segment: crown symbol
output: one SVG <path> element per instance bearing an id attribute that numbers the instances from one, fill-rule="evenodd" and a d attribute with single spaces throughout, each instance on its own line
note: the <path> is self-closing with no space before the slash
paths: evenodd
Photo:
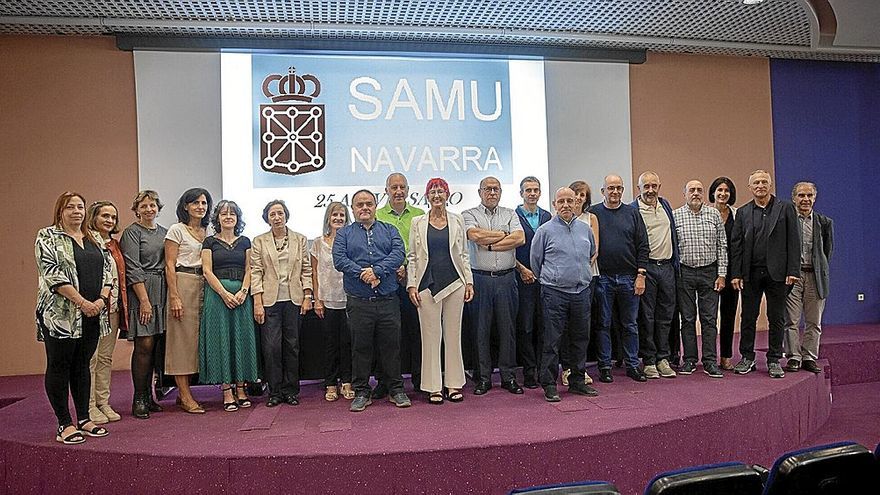
<path id="1" fill-rule="evenodd" d="M 271 74 L 266 77 L 262 84 L 262 93 L 273 102 L 296 101 L 310 102 L 320 94 L 321 88 L 319 80 L 312 74 L 297 75 L 294 67 L 289 67 L 287 75 L 275 74 Z M 306 88 L 307 82 L 311 82 L 313 90 L 311 93 L 306 93 Z M 270 91 L 270 84 L 277 82 L 275 86 L 277 90 L 277 94 Z"/>

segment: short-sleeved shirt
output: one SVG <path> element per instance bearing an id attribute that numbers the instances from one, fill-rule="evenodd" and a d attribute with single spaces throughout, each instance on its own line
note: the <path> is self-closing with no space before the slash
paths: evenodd
<path id="1" fill-rule="evenodd" d="M 309 253 L 318 261 L 316 268 L 318 275 L 318 288 L 317 299 L 322 301 L 325 307 L 331 309 L 345 309 L 347 299 L 343 285 L 343 274 L 335 269 L 333 264 L 332 247 L 323 237 L 317 237 L 311 244 Z"/>
<path id="2" fill-rule="evenodd" d="M 389 202 L 384 206 L 376 211 L 376 218 L 395 227 L 398 231 L 403 241 L 406 253 L 409 253 L 409 237 L 412 219 L 418 216 L 424 215 L 425 211 L 408 203 L 405 207 L 403 213 L 398 215 Z"/>
<path id="3" fill-rule="evenodd" d="M 240 281 L 243 280 L 246 263 L 247 251 L 251 246 L 250 240 L 244 236 L 240 236 L 234 240 L 231 244 L 227 243 L 216 236 L 208 236 L 202 244 L 204 250 L 210 250 L 212 255 L 211 262 L 213 273 L 220 279 L 236 280 Z"/>
<path id="4" fill-rule="evenodd" d="M 497 205 L 493 212 L 481 204 L 479 206 L 465 210 L 462 214 L 466 230 L 474 227 L 484 229 L 510 233 L 523 230 L 515 210 Z M 468 240 L 471 267 L 478 270 L 497 271 L 511 269 L 516 266 L 516 253 L 515 249 L 504 251 L 490 251 L 486 248 Z"/>
<path id="5" fill-rule="evenodd" d="M 202 243 L 195 238 L 188 230 L 185 224 L 181 223 L 176 223 L 169 228 L 165 238 L 174 242 L 179 245 L 177 258 L 174 266 L 193 268 L 201 268 L 201 257 Z"/>

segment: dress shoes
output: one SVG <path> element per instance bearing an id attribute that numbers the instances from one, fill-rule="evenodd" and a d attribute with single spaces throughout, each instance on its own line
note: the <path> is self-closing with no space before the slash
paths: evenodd
<path id="1" fill-rule="evenodd" d="M 645 382 L 648 380 L 644 373 L 640 369 L 636 367 L 628 367 L 626 371 L 626 375 L 635 381 L 640 382 Z"/>
<path id="2" fill-rule="evenodd" d="M 132 406 L 132 414 L 135 418 L 140 419 L 149 419 L 150 413 L 147 402 L 144 397 L 140 395 L 135 395 Z"/>
<path id="3" fill-rule="evenodd" d="M 516 379 L 512 379 L 501 383 L 501 387 L 511 393 L 519 395 L 524 393 L 523 388 L 514 380 Z"/>
<path id="4" fill-rule="evenodd" d="M 483 395 L 487 393 L 491 388 L 491 383 L 487 381 L 481 381 L 477 383 L 474 389 L 474 395 Z"/>
<path id="5" fill-rule="evenodd" d="M 539 387 L 539 385 L 537 381 L 534 376 L 528 375 L 524 377 L 523 386 L 526 388 L 531 389 L 535 389 Z"/>
<path id="6" fill-rule="evenodd" d="M 822 369 L 815 361 L 811 360 L 805 360 L 802 364 L 802 369 L 809 372 L 816 374 L 821 373 Z"/>
<path id="7" fill-rule="evenodd" d="M 610 368 L 600 368 L 599 371 L 599 381 L 603 383 L 613 383 L 613 378 L 612 373 Z"/>
<path id="8" fill-rule="evenodd" d="M 295 395 L 289 395 L 284 398 L 284 402 L 289 405 L 294 406 L 299 405 L 299 401 L 297 396 Z"/>
<path id="9" fill-rule="evenodd" d="M 150 412 L 162 412 L 163 410 L 162 406 L 153 400 L 152 396 L 148 396 L 147 399 L 147 404 Z"/>
<path id="10" fill-rule="evenodd" d="M 599 395 L 597 390 L 590 386 L 576 381 L 570 384 L 568 389 L 569 393 L 579 395 L 594 397 Z"/>
<path id="11" fill-rule="evenodd" d="M 801 364 L 799 360 L 795 359 L 788 359 L 784 370 L 788 372 L 798 372 L 801 368 Z"/>
<path id="12" fill-rule="evenodd" d="M 266 407 L 275 407 L 283 403 L 284 402 L 284 398 L 280 396 L 271 396 L 266 403 Z"/>

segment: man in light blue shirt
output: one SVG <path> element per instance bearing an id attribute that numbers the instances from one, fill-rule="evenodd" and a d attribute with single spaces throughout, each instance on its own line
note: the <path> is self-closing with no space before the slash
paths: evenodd
<path id="1" fill-rule="evenodd" d="M 569 329 L 568 354 L 572 359 L 571 377 L 569 381 L 569 392 L 578 395 L 596 396 L 599 392 L 584 383 L 587 347 L 589 340 L 590 310 L 589 284 L 592 280 L 590 261 L 596 250 L 592 229 L 587 224 L 577 221 L 574 210 L 576 202 L 575 192 L 566 186 L 556 191 L 554 203 L 557 214 L 553 219 L 538 228 L 532 241 L 530 258 L 532 270 L 541 286 L 541 300 L 544 318 L 544 338 L 539 379 L 548 402 L 557 402 L 561 400 L 556 389 L 556 381 L 559 368 L 559 348 L 561 336 L 565 328 Z"/>

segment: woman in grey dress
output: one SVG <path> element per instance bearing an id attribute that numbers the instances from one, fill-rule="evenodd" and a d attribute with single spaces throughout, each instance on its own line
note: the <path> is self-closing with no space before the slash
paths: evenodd
<path id="1" fill-rule="evenodd" d="M 132 205 L 137 221 L 124 230 L 120 243 L 125 261 L 129 317 L 128 339 L 135 342 L 131 360 L 131 368 L 134 390 L 132 413 L 138 419 L 148 419 L 151 413 L 163 410 L 152 397 L 151 386 L 155 365 L 154 359 L 156 342 L 165 332 L 165 315 L 164 310 L 167 292 L 167 288 L 164 276 L 164 239 L 168 229 L 156 223 L 156 218 L 163 205 L 155 191 L 145 189 L 137 194 Z"/>

